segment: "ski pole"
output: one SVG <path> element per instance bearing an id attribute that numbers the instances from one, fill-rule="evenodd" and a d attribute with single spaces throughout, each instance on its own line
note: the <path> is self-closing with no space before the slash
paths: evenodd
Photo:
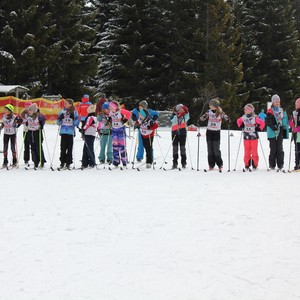
<path id="1" fill-rule="evenodd" d="M 228 120 L 228 169 L 227 173 L 228 172 L 232 171 L 229 169 L 231 169 L 230 160 L 231 159 L 230 154 L 230 125 L 229 121 L 231 120 Z"/>
<path id="2" fill-rule="evenodd" d="M 236 167 L 239 153 L 242 139 L 243 133 L 243 129 L 241 132 L 239 144 L 236 158 L 235 165 L 233 171 L 236 171 Z"/>
<path id="3" fill-rule="evenodd" d="M 27 134 L 27 131 L 25 131 L 24 134 L 22 141 L 21 147 L 19 153 L 18 157 L 21 157 L 21 154 L 23 149 L 23 145 L 24 145 Z M 18 163 L 18 167 L 19 165 L 19 159 L 17 163 Z"/>
<path id="4" fill-rule="evenodd" d="M 156 140 L 160 150 L 162 157 L 164 157 L 160 143 L 158 138 L 154 139 Z M 161 136 L 157 133 L 157 129 L 156 132 L 156 136 L 160 137 L 161 139 Z"/>
<path id="5" fill-rule="evenodd" d="M 192 161 L 190 147 L 189 143 L 188 134 L 187 135 L 187 144 L 188 148 L 189 156 L 191 163 L 191 170 L 194 170 Z"/>
<path id="6" fill-rule="evenodd" d="M 55 154 L 56 147 L 57 143 L 60 130 L 60 127 L 62 126 L 59 126 L 56 136 L 56 138 L 54 148 L 53 154 L 50 162 L 50 168 L 53 172 L 54 171 L 53 164 L 53 162 Z M 47 142 L 46 140 L 46 144 L 47 146 Z"/>
<path id="7" fill-rule="evenodd" d="M 131 158 L 133 146 L 134 142 L 133 141 L 136 137 L 136 133 L 134 128 L 133 137 L 131 144 L 129 155 L 129 160 Z"/>
<path id="8" fill-rule="evenodd" d="M 199 167 L 200 165 L 200 139 L 201 135 L 200 130 L 200 126 L 198 127 L 197 140 L 198 138 L 197 145 L 197 171 L 200 171 Z"/>
<path id="9" fill-rule="evenodd" d="M 294 132 L 292 132 L 292 134 L 290 142 L 289 157 L 289 159 L 288 172 L 291 173 L 290 167 L 291 163 L 291 154 L 292 142 L 294 138 Z M 296 148 L 296 142 L 295 144 L 295 150 Z M 297 161 L 297 156 L 296 158 L 296 163 Z M 297 151 L 296 154 L 298 153 Z"/>
<path id="10" fill-rule="evenodd" d="M 137 148 L 138 140 L 138 134 L 139 134 L 137 130 L 137 132 L 135 144 L 133 158 L 132 165 L 132 169 L 134 169 L 135 160 Z"/>
<path id="11" fill-rule="evenodd" d="M 262 145 L 261 140 L 259 136 L 259 135 L 258 131 L 257 134 L 259 141 L 261 149 L 265 163 L 267 171 L 269 171 L 268 165 L 266 159 L 264 151 Z"/>
<path id="12" fill-rule="evenodd" d="M 177 132 L 176 132 L 169 147 L 167 152 L 163 160 L 163 162 L 160 168 L 161 170 L 163 166 L 165 164 L 167 164 L 166 159 L 168 154 L 170 150 L 177 135 Z"/>

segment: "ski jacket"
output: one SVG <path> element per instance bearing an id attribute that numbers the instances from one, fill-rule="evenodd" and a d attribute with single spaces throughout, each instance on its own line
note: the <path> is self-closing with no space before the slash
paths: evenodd
<path id="1" fill-rule="evenodd" d="M 178 135 L 186 135 L 187 133 L 187 123 L 190 117 L 189 112 L 185 113 L 187 114 L 181 115 L 177 113 L 173 113 L 171 117 L 171 124 L 172 132 L 177 132 Z"/>
<path id="2" fill-rule="evenodd" d="M 21 125 L 18 120 L 23 120 L 19 117 L 16 117 L 16 115 L 12 114 L 11 117 L 8 117 L 8 116 L 4 114 L 2 120 L 1 130 L 3 127 L 4 133 L 4 134 L 8 135 L 12 135 L 16 134 L 16 128 L 17 128 Z"/>
<path id="3" fill-rule="evenodd" d="M 263 130 L 263 129 L 265 125 L 264 121 L 260 119 L 257 115 L 253 114 L 249 115 L 245 114 L 243 116 L 238 119 L 237 118 L 237 123 L 238 127 L 244 127 L 243 132 L 243 136 L 245 140 L 254 140 L 258 138 L 257 130 L 258 131 L 259 130 Z"/>
<path id="4" fill-rule="evenodd" d="M 147 117 L 144 119 L 139 118 L 136 122 L 136 123 L 140 130 L 141 135 L 145 138 L 153 137 L 156 129 L 158 128 L 158 124 L 151 118 L 149 117 Z"/>
<path id="5" fill-rule="evenodd" d="M 151 120 L 157 121 L 158 117 L 159 117 L 159 113 L 156 111 L 151 109 L 147 109 L 151 118 L 153 119 Z M 135 121 L 137 121 L 139 118 L 139 110 L 140 109 L 136 108 L 131 111 L 132 120 Z"/>
<path id="6" fill-rule="evenodd" d="M 90 113 L 87 118 L 85 126 L 83 127 L 84 131 L 84 134 L 87 135 L 96 136 L 98 123 L 97 119 L 95 115 L 95 113 Z"/>
<path id="7" fill-rule="evenodd" d="M 125 125 L 124 125 L 127 121 L 126 117 L 122 114 L 120 110 L 115 111 L 117 112 L 110 112 L 110 114 L 109 114 L 111 118 L 112 126 L 113 129 L 124 128 Z"/>
<path id="8" fill-rule="evenodd" d="M 215 131 L 219 131 L 221 130 L 221 126 L 222 120 L 223 119 L 227 121 L 229 120 L 229 118 L 223 111 L 217 116 L 215 111 L 214 111 L 210 109 L 204 114 L 200 117 L 201 122 L 202 121 L 204 121 L 208 119 L 207 130 Z"/>
<path id="9" fill-rule="evenodd" d="M 35 113 L 32 115 L 26 115 L 26 119 L 24 119 L 26 125 L 28 129 L 28 131 L 37 131 L 44 128 L 45 123 L 46 119 L 45 118 L 42 114 Z"/>
<path id="10" fill-rule="evenodd" d="M 267 129 L 267 137 L 268 139 L 273 138 L 277 138 L 277 137 L 281 130 L 282 130 L 283 134 L 283 139 L 288 139 L 289 137 L 289 128 L 287 114 L 283 110 L 281 107 L 277 107 L 271 106 L 272 107 L 268 109 L 266 118 L 265 122 Z"/>
<path id="11" fill-rule="evenodd" d="M 90 105 L 92 105 L 92 104 L 89 100 L 89 98 L 82 98 L 82 103 L 81 101 L 78 107 L 78 113 L 80 117 L 80 118 L 81 121 L 85 121 L 88 115 L 88 114 L 87 110 Z"/>
<path id="12" fill-rule="evenodd" d="M 293 127 L 293 132 L 296 133 L 300 132 L 300 109 L 294 111 L 293 112 L 289 120 L 289 125 L 292 129 Z"/>
<path id="13" fill-rule="evenodd" d="M 60 130 L 59 134 L 62 135 L 74 135 L 75 133 L 75 127 L 79 125 L 79 118 L 78 114 L 76 110 L 75 109 L 73 113 L 71 113 L 66 109 L 64 108 L 59 112 L 57 121 L 57 125 L 60 125 Z"/>
<path id="14" fill-rule="evenodd" d="M 106 135 L 110 135 L 111 133 L 111 117 L 109 115 L 102 112 L 97 117 L 98 123 L 98 127 L 97 129 L 100 134 Z"/>

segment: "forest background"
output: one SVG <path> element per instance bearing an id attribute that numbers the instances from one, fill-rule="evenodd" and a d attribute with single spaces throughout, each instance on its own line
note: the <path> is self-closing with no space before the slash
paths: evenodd
<path id="1" fill-rule="evenodd" d="M 192 113 L 192 121 L 207 107 L 208 100 L 214 97 L 219 97 L 223 108 L 233 119 L 242 113 L 241 109 L 247 101 L 254 103 L 257 113 L 262 108 L 266 109 L 266 104 L 274 93 L 280 94 L 284 109 L 293 110 L 294 100 L 300 96 L 300 0 L 270 0 L 232 1 L 214 0 L 190 1 L 138 0 L 134 1 L 110 0 L 29 0 L 25 1 L 9 0 L 2 0 L 0 4 L 0 84 L 19 84 L 28 87 L 31 98 L 39 97 L 43 94 L 60 94 L 78 101 L 85 94 L 89 94 L 92 101 L 96 102 L 101 95 L 116 97 L 130 109 L 143 99 L 147 100 L 152 108 L 165 111 L 179 102 L 186 104 Z"/>

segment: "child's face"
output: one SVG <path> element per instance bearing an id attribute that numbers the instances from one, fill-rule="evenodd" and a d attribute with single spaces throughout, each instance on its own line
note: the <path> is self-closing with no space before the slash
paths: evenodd
<path id="1" fill-rule="evenodd" d="M 209 105 L 209 108 L 212 110 L 216 110 L 218 108 L 212 105 Z"/>
<path id="2" fill-rule="evenodd" d="M 109 109 L 102 109 L 102 111 L 104 114 L 108 114 L 109 113 Z"/>
<path id="3" fill-rule="evenodd" d="M 10 110 L 5 107 L 4 109 L 4 113 L 7 115 L 8 115 L 12 112 Z"/>
<path id="4" fill-rule="evenodd" d="M 64 105 L 66 109 L 68 109 L 72 106 L 68 101 L 64 101 Z"/>
<path id="5" fill-rule="evenodd" d="M 250 109 L 246 108 L 244 110 L 245 114 L 252 114 L 252 111 Z"/>
<path id="6" fill-rule="evenodd" d="M 278 107 L 280 106 L 280 100 L 276 100 L 278 101 L 273 102 L 273 106 Z"/>

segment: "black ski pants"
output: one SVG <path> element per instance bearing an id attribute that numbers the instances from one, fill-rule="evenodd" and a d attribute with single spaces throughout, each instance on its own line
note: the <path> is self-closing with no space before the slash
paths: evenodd
<path id="1" fill-rule="evenodd" d="M 217 167 L 222 167 L 223 165 L 223 161 L 221 157 L 220 144 L 220 130 L 216 131 L 211 130 L 207 130 L 206 135 L 207 146 L 208 158 L 208 163 L 210 168 L 214 168 L 215 165 L 219 166 Z"/>
<path id="2" fill-rule="evenodd" d="M 154 136 L 150 137 L 143 137 L 142 135 L 142 140 L 144 148 L 146 152 L 146 163 L 148 163 L 152 164 L 153 162 L 153 142 Z"/>
<path id="3" fill-rule="evenodd" d="M 62 136 L 61 134 L 60 153 L 60 159 L 61 165 L 68 164 L 66 165 L 71 165 L 73 162 L 72 154 L 73 150 L 73 139 L 74 141 L 73 135 L 63 134 Z"/>
<path id="4" fill-rule="evenodd" d="M 186 134 L 178 134 L 180 133 L 175 131 L 173 132 L 172 133 L 172 137 L 173 143 L 172 141 L 173 149 L 173 165 L 177 165 L 178 163 L 179 154 L 178 153 L 179 148 L 180 148 L 181 162 L 182 165 L 186 165 L 187 161 L 186 150 L 186 138 L 187 138 Z"/>

